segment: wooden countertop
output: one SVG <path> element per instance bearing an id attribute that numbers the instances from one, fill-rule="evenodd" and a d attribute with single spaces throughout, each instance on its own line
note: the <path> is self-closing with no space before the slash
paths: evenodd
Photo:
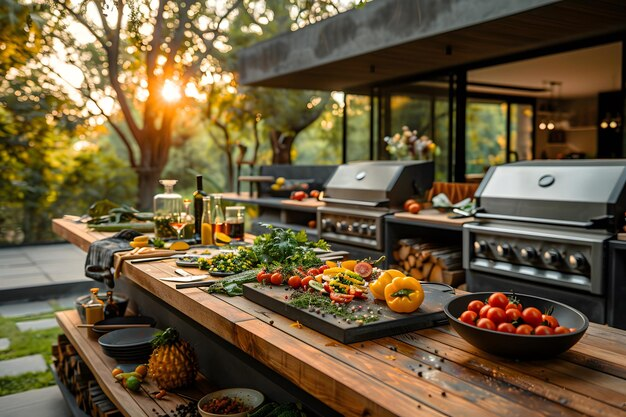
<path id="1" fill-rule="evenodd" d="M 472 347 L 447 326 L 346 345 L 337 342 L 310 329 L 293 327 L 291 321 L 244 298 L 208 294 L 197 288 L 175 290 L 175 283 L 162 282 L 155 278 L 174 275 L 175 263 L 170 260 L 149 263 L 125 264 L 122 270 L 126 277 L 161 299 L 175 309 L 261 362 L 342 414 L 349 416 L 503 416 L 583 415 L 602 416 L 626 416 L 626 331 L 592 323 L 583 339 L 569 351 L 551 360 L 521 362 L 499 358 Z M 103 234 L 90 232 L 84 227 L 66 220 L 54 220 L 53 230 L 81 248 L 86 248 L 91 241 L 101 238 Z"/>

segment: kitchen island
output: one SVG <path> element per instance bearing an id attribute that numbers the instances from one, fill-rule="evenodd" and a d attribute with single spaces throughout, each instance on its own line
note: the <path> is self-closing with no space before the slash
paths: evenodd
<path id="1" fill-rule="evenodd" d="M 132 297 L 134 311 L 158 317 L 163 311 L 180 321 L 179 331 L 185 337 L 196 328 L 207 340 L 195 345 L 203 372 L 210 382 L 219 386 L 236 383 L 245 386 L 254 380 L 256 374 L 263 374 L 279 388 L 263 390 L 270 398 L 284 390 L 320 415 L 373 416 L 527 416 L 559 415 L 626 416 L 626 331 L 592 323 L 583 339 L 567 352 L 549 360 L 521 361 L 503 359 L 476 349 L 459 337 L 449 326 L 445 326 L 345 345 L 305 327 L 294 326 L 292 321 L 244 298 L 209 294 L 198 288 L 177 290 L 174 283 L 160 282 L 159 277 L 171 276 L 176 267 L 173 260 L 142 263 L 124 263 L 118 285 Z M 53 227 L 56 233 L 84 249 L 94 240 L 104 237 L 102 233 L 92 233 L 83 225 L 60 219 L 54 221 Z M 246 370 L 232 373 L 223 372 L 218 359 L 221 350 L 240 360 L 238 367 Z"/>

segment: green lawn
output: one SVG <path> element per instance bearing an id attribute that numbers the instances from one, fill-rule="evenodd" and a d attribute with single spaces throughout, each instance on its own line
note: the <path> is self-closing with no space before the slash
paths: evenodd
<path id="1" fill-rule="evenodd" d="M 36 331 L 20 332 L 16 325 L 17 322 L 55 317 L 53 313 L 40 314 L 42 315 L 13 318 L 8 318 L 0 317 L 0 337 L 5 337 L 10 339 L 11 345 L 7 351 L 0 352 L 0 360 L 6 360 L 34 354 L 41 354 L 49 365 L 52 361 L 52 351 L 51 346 L 56 342 L 58 334 L 62 331 L 58 328 Z M 0 396 L 12 394 L 38 388 L 54 385 L 54 378 L 50 371 L 44 372 L 28 373 L 17 376 L 0 377 Z"/>

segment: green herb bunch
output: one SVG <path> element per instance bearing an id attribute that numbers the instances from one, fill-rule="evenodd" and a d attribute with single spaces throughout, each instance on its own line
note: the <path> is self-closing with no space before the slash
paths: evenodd
<path id="1" fill-rule="evenodd" d="M 278 268 L 287 271 L 293 270 L 299 267 L 304 268 L 308 268 L 314 266 L 318 266 L 321 262 L 312 249 L 317 248 L 325 250 L 329 250 L 329 245 L 323 239 L 316 242 L 309 241 L 304 229 L 296 233 L 289 229 L 275 228 L 270 225 L 265 225 L 270 231 L 270 233 L 260 235 L 255 239 L 252 248 L 258 261 L 260 266 L 270 270 Z"/>

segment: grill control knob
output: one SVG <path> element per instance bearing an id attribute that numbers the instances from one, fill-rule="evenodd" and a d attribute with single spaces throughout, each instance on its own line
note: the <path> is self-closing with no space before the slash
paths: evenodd
<path id="1" fill-rule="evenodd" d="M 573 269 L 580 269 L 584 268 L 587 264 L 587 261 L 585 257 L 582 253 L 578 252 L 568 256 L 567 261 L 568 265 Z"/>
<path id="2" fill-rule="evenodd" d="M 520 250 L 520 255 L 523 260 L 530 261 L 536 259 L 537 255 L 537 253 L 535 249 L 531 247 L 525 247 Z"/>
<path id="3" fill-rule="evenodd" d="M 507 257 L 511 255 L 512 251 L 511 247 L 508 243 L 497 244 L 496 250 L 497 254 L 502 257 Z"/>
<path id="4" fill-rule="evenodd" d="M 372 224 L 373 225 L 369 225 L 368 230 L 369 228 L 369 235 L 371 236 L 375 236 L 376 234 L 377 229 L 376 225 Z"/>
<path id="5" fill-rule="evenodd" d="M 338 221 L 336 226 L 338 231 L 344 232 L 348 230 L 348 223 L 345 221 L 340 221 L 339 223 Z"/>
<path id="6" fill-rule="evenodd" d="M 351 231 L 354 233 L 359 233 L 360 227 L 360 223 L 355 221 L 355 222 L 352 223 Z"/>
<path id="7" fill-rule="evenodd" d="M 360 233 L 363 235 L 367 235 L 369 230 L 369 225 L 365 223 L 362 223 L 360 226 Z"/>
<path id="8" fill-rule="evenodd" d="M 483 240 L 477 240 L 479 241 L 474 241 L 473 246 L 474 246 L 474 250 L 476 254 L 483 254 L 488 250 L 488 246 L 486 242 Z"/>
<path id="9" fill-rule="evenodd" d="M 545 263 L 549 265 L 555 265 L 559 263 L 561 259 L 561 257 L 558 251 L 554 249 L 547 249 L 543 254 L 543 258 Z"/>
<path id="10" fill-rule="evenodd" d="M 333 229 L 333 224 L 331 220 L 327 218 L 323 218 L 321 222 L 321 227 L 323 231 L 332 231 Z"/>

